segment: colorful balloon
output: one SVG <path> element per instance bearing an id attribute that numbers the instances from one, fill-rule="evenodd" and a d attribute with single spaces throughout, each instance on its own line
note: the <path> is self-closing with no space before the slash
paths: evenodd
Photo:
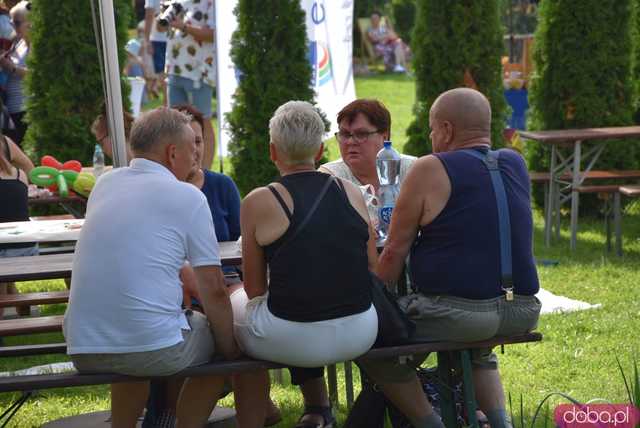
<path id="1" fill-rule="evenodd" d="M 30 181 L 38 186 L 48 188 L 53 191 L 57 191 L 60 196 L 64 197 L 68 197 L 69 186 L 73 186 L 82 170 L 82 166 L 80 162 L 76 160 L 71 160 L 61 163 L 54 157 L 49 155 L 44 155 L 41 159 L 42 166 L 37 167 L 32 170 L 29 175 Z M 85 177 L 84 182 L 84 186 L 78 186 L 84 190 L 78 193 L 87 196 L 93 186 L 87 186 Z"/>

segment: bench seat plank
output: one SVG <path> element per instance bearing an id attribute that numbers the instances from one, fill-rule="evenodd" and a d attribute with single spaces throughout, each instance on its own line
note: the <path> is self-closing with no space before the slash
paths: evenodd
<path id="1" fill-rule="evenodd" d="M 32 306 L 33 305 L 53 304 L 62 303 L 67 303 L 69 298 L 69 293 L 68 289 L 63 291 L 28 293 L 10 294 L 0 295 L 0 308 L 7 307 L 12 307 L 26 305 Z"/>
<path id="2" fill-rule="evenodd" d="M 587 186 L 579 186 L 574 188 L 574 190 L 580 193 L 616 193 L 619 191 L 620 185 L 591 185 Z"/>
<path id="3" fill-rule="evenodd" d="M 621 186 L 620 189 L 620 193 L 621 193 L 626 196 L 633 197 L 639 197 L 640 195 L 640 185 L 635 185 L 631 186 Z"/>
<path id="4" fill-rule="evenodd" d="M 0 347 L 0 357 L 17 357 L 39 355 L 66 354 L 67 350 L 66 343 L 54 343 L 52 344 L 19 345 L 13 346 L 4 346 Z"/>
<path id="5" fill-rule="evenodd" d="M 116 374 L 79 374 L 73 371 L 72 373 L 39 375 L 17 376 L 0 378 L 0 392 L 25 391 L 54 388 L 83 386 L 141 381 L 149 379 L 140 377 L 134 377 Z M 542 341 L 542 337 L 540 333 L 535 332 L 518 336 L 504 337 L 497 337 L 483 341 L 470 343 L 442 342 L 425 343 L 402 346 L 372 349 L 360 358 L 364 359 L 375 359 L 435 352 L 492 347 L 500 345 Z M 195 367 L 189 368 L 174 376 L 181 377 L 211 375 L 226 375 L 231 373 L 265 369 L 284 368 L 282 364 L 272 362 L 249 359 L 249 358 L 231 361 L 218 361 Z"/>
<path id="6" fill-rule="evenodd" d="M 13 336 L 17 335 L 41 333 L 61 331 L 64 315 L 56 315 L 54 316 L 32 317 L 24 317 L 13 319 L 0 320 L 0 337 Z"/>

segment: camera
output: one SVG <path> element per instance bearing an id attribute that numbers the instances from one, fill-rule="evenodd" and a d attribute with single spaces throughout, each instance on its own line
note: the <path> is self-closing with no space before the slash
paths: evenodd
<path id="1" fill-rule="evenodd" d="M 163 27 L 168 27 L 171 21 L 173 21 L 179 14 L 183 12 L 184 9 L 181 3 L 177 1 L 169 3 L 165 10 L 157 17 L 158 24 Z"/>

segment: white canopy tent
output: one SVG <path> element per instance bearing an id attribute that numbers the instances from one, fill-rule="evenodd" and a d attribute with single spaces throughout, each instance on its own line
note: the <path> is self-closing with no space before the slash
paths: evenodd
<path id="1" fill-rule="evenodd" d="M 99 0 L 99 11 L 103 61 L 104 65 L 105 101 L 108 120 L 109 136 L 110 134 L 113 147 L 113 161 L 114 167 L 121 167 L 127 165 L 127 155 L 123 116 L 123 106 L 120 82 L 120 67 L 118 59 L 118 51 L 114 13 L 113 0 Z"/>

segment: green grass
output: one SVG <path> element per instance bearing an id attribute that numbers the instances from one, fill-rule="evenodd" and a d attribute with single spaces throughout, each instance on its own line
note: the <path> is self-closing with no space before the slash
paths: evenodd
<path id="1" fill-rule="evenodd" d="M 563 218 L 561 239 L 549 248 L 543 246 L 542 219 L 539 209 L 535 211 L 535 254 L 540 259 L 553 259 L 560 263 L 554 267 L 539 267 L 541 286 L 554 293 L 603 305 L 600 309 L 564 314 L 544 315 L 538 329 L 545 336 L 542 343 L 507 346 L 505 355 L 500 356 L 500 365 L 506 391 L 513 397 L 517 422 L 520 418 L 519 401 L 523 396 L 525 420 L 530 418 L 539 402 L 550 392 L 561 391 L 583 401 L 599 398 L 614 402 L 627 402 L 626 392 L 616 361 L 617 356 L 629 374 L 633 359 L 638 359 L 640 315 L 640 202 L 626 211 L 623 219 L 624 257 L 620 259 L 604 252 L 604 228 L 600 219 L 580 219 L 577 252 L 569 252 L 568 220 Z M 108 387 L 99 387 L 45 390 L 26 405 L 18 414 L 12 427 L 32 427 L 61 417 L 109 408 Z M 394 140 L 400 147 L 405 142 L 403 129 L 411 120 L 413 83 L 403 76 L 375 76 L 356 80 L 359 96 L 381 98 L 393 113 L 393 132 Z M 285 417 L 279 427 L 291 427 L 302 411 L 301 395 L 287 382 L 283 385 L 273 385 L 272 396 L 282 409 Z M 0 360 L 0 371 L 12 370 L 66 359 L 63 355 Z M 62 281 L 18 283 L 20 291 L 51 290 L 65 289 Z M 7 344 L 62 341 L 59 333 L 6 339 Z M 340 422 L 345 418 L 343 375 L 339 371 L 341 407 L 337 410 Z M 5 409 L 17 394 L 0 394 L 0 408 Z M 64 305 L 42 308 L 47 313 L 63 313 Z M 555 396 L 551 401 L 550 411 L 562 400 Z M 232 396 L 224 399 L 222 404 L 232 405 Z M 544 426 L 541 420 L 536 426 Z"/>

